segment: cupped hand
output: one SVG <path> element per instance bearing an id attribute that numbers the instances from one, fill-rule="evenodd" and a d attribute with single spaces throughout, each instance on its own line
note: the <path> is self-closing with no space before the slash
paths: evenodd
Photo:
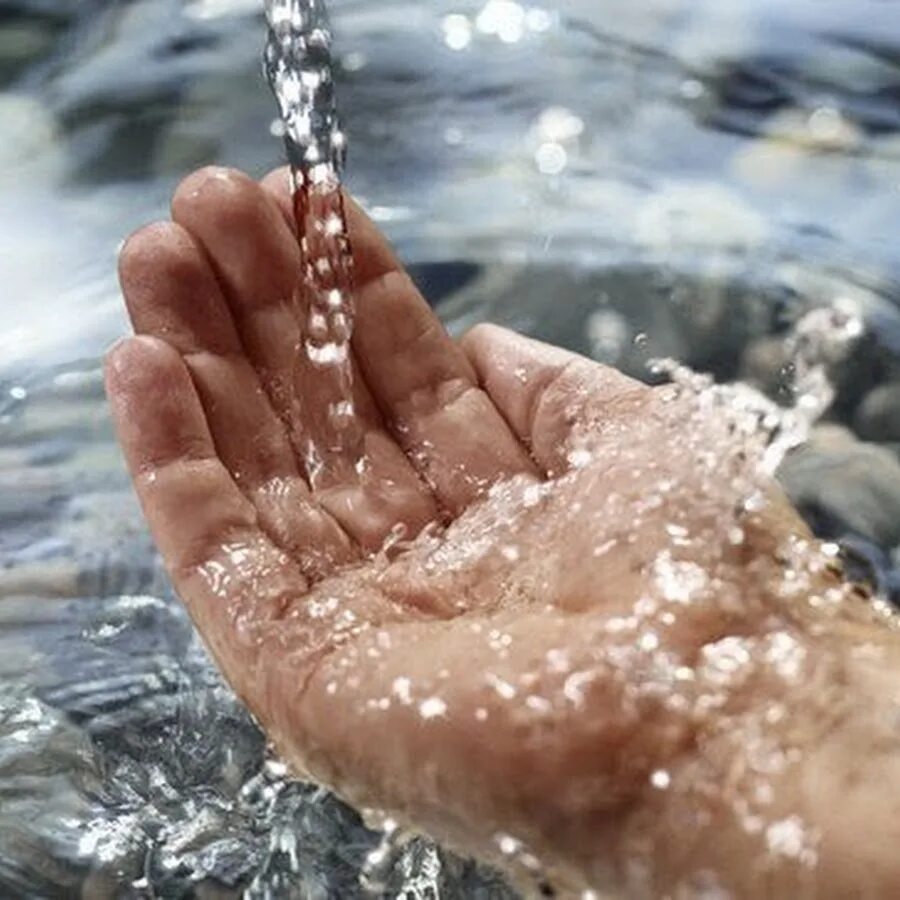
<path id="1" fill-rule="evenodd" d="M 145 513 L 176 588 L 228 679 L 296 770 L 331 786 L 361 808 L 376 809 L 512 870 L 525 885 L 553 884 L 557 890 L 618 887 L 646 896 L 755 850 L 759 837 L 734 830 L 723 846 L 679 835 L 678 817 L 702 805 L 698 785 L 712 785 L 716 763 L 698 760 L 697 746 L 718 747 L 723 761 L 735 750 L 724 722 L 745 722 L 751 685 L 773 680 L 763 666 L 739 683 L 728 677 L 754 640 L 762 651 L 781 633 L 799 644 L 798 625 L 786 614 L 773 626 L 770 549 L 786 539 L 804 540 L 802 529 L 784 509 L 737 516 L 741 460 L 718 459 L 711 445 L 725 433 L 672 390 L 652 390 L 598 364 L 497 328 L 481 325 L 458 343 L 448 335 L 370 221 L 347 201 L 356 272 L 356 324 L 351 365 L 366 465 L 339 465 L 311 484 L 299 446 L 317 439 L 317 397 L 297 357 L 303 342 L 301 268 L 285 171 L 257 183 L 238 172 L 209 168 L 186 179 L 173 198 L 172 220 L 147 227 L 130 239 L 121 256 L 121 280 L 136 335 L 108 354 L 108 388 L 118 432 Z"/>

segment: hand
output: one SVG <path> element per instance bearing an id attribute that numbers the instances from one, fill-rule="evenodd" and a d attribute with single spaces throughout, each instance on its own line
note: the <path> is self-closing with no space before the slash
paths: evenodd
<path id="1" fill-rule="evenodd" d="M 816 817 L 792 791 L 787 768 L 751 777 L 742 761 L 751 735 L 781 751 L 790 743 L 781 719 L 765 717 L 777 705 L 800 731 L 823 713 L 803 680 L 839 664 L 810 638 L 806 599 L 835 581 L 816 561 L 800 566 L 802 603 L 778 598 L 777 548 L 812 546 L 797 518 L 779 499 L 743 516 L 735 509 L 750 486 L 746 460 L 714 449 L 730 440 L 725 425 L 669 389 L 653 390 L 574 355 L 483 325 L 457 343 L 448 336 L 371 223 L 348 201 L 357 283 L 353 361 L 356 408 L 364 434 L 365 468 L 345 459 L 312 485 L 296 448 L 315 439 L 322 412 L 297 353 L 302 343 L 296 305 L 300 265 L 285 171 L 257 183 L 234 171 L 206 170 L 189 177 L 173 198 L 172 221 L 151 226 L 131 238 L 121 256 L 121 279 L 136 334 L 108 354 L 108 387 L 118 433 L 148 521 L 175 585 L 224 673 L 297 771 L 330 785 L 358 807 L 378 809 L 507 868 L 526 887 L 550 883 L 559 890 L 624 889 L 632 896 L 693 896 L 707 883 L 755 897 L 763 889 L 798 890 L 847 866 L 841 861 L 809 867 L 825 827 L 818 821 L 793 835 L 798 853 L 773 856 L 765 829 L 793 815 Z M 761 830 L 744 828 L 739 815 L 759 817 Z"/>

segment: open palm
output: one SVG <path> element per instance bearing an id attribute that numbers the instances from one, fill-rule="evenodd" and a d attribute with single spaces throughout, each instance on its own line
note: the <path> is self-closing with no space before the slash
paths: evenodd
<path id="1" fill-rule="evenodd" d="M 586 360 L 491 327 L 479 327 L 460 344 L 449 337 L 371 223 L 352 204 L 349 212 L 357 275 L 357 325 L 353 345 L 357 413 L 363 426 L 366 467 L 340 466 L 311 486 L 297 441 L 316 440 L 316 399 L 295 362 L 302 337 L 293 301 L 301 268 L 285 171 L 257 183 L 237 172 L 215 169 L 194 174 L 177 190 L 171 221 L 147 227 L 128 241 L 120 272 L 136 336 L 115 346 L 108 359 L 108 385 L 119 435 L 145 512 L 175 585 L 229 680 L 298 771 L 329 784 L 358 806 L 383 810 L 467 850 L 554 882 L 584 887 L 622 884 L 630 878 L 623 861 L 651 854 L 665 871 L 659 788 L 696 740 L 696 720 L 647 685 L 667 679 L 668 697 L 699 691 L 689 670 L 701 647 L 731 632 L 747 634 L 761 615 L 744 585 L 740 605 L 717 601 L 749 547 L 724 536 L 734 510 L 709 495 L 694 465 L 696 448 L 681 440 L 667 397 Z M 688 607 L 677 596 L 679 583 L 704 596 L 703 572 L 714 572 L 717 602 Z M 674 538 L 692 548 L 689 562 L 667 551 Z M 303 397 L 304 419 L 295 415 L 294 391 Z M 635 835 L 659 837 L 641 850 Z M 655 672 L 664 650 L 669 669 Z"/>

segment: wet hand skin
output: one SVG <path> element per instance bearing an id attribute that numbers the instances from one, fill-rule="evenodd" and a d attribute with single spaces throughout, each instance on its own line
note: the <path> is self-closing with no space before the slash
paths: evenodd
<path id="1" fill-rule="evenodd" d="M 717 416 L 669 389 L 653 390 L 571 354 L 483 325 L 458 343 L 447 335 L 372 224 L 351 204 L 350 225 L 357 270 L 357 322 L 353 346 L 357 409 L 364 426 L 367 465 L 361 475 L 350 466 L 311 489 L 293 442 L 322 417 L 295 420 L 294 392 L 310 405 L 294 362 L 301 336 L 294 302 L 300 263 L 284 171 L 257 183 L 237 172 L 217 169 L 195 173 L 175 193 L 171 221 L 147 227 L 130 239 L 121 256 L 121 279 L 135 333 L 108 354 L 108 388 L 118 433 L 151 529 L 177 588 L 221 668 L 297 772 L 322 780 L 361 808 L 377 809 L 510 870 L 527 892 L 549 881 L 562 896 L 593 888 L 635 896 L 806 896 L 896 896 L 900 806 L 888 786 L 900 781 L 893 705 L 900 697 L 895 635 L 848 595 L 777 490 L 753 477 Z M 749 486 L 767 499 L 748 510 L 737 509 Z"/>

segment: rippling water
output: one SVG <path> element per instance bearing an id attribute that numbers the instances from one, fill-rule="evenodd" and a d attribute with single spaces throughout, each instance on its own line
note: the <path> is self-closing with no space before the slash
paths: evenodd
<path id="1" fill-rule="evenodd" d="M 787 487 L 820 533 L 841 540 L 850 561 L 888 597 L 900 593 L 900 106 L 900 4 L 883 0 L 573 0 L 536 6 L 505 0 L 403 2 L 333 2 L 341 99 L 351 147 L 349 183 L 396 242 L 425 290 L 455 330 L 489 317 L 644 375 L 649 356 L 673 356 L 722 380 L 745 379 L 784 399 L 790 375 L 784 336 L 808 309 L 837 303 L 861 318 L 867 331 L 850 356 L 832 366 L 836 397 L 825 421 L 782 471 Z M 280 160 L 280 144 L 269 136 L 273 105 L 258 69 L 265 27 L 252 0 L 8 1 L 0 5 L 0 269 L 0 518 L 0 896 L 354 897 L 378 841 L 349 810 L 315 789 L 285 783 L 279 767 L 265 763 L 264 740 L 212 671 L 157 564 L 110 438 L 100 382 L 98 355 L 126 327 L 113 276 L 116 249 L 125 232 L 164 211 L 171 188 L 192 167 L 215 160 L 262 172 Z M 409 897 L 507 897 L 500 881 L 419 841 L 400 848 L 364 879 L 375 894 Z"/>

